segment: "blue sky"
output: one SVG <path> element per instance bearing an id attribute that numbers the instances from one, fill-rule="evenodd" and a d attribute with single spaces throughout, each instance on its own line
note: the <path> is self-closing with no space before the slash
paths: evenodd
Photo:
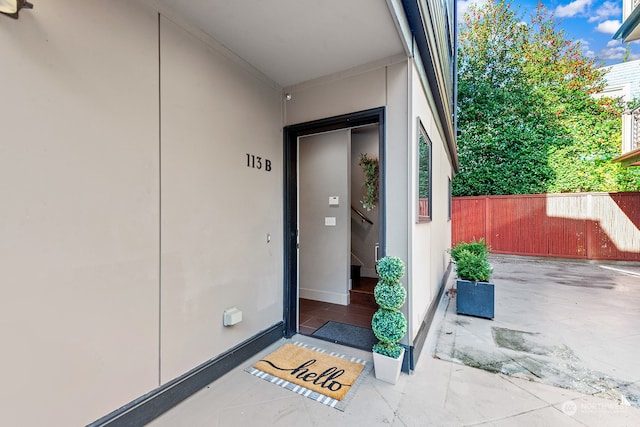
<path id="1" fill-rule="evenodd" d="M 564 30 L 567 38 L 575 41 L 580 40 L 586 55 L 610 65 L 621 62 L 625 51 L 625 44 L 618 40 L 613 40 L 611 36 L 620 28 L 622 17 L 622 0 L 613 1 L 609 0 L 548 0 L 542 2 L 547 9 L 553 12 L 559 27 Z M 537 0 L 528 0 L 520 1 L 514 0 L 513 4 L 520 7 L 520 12 L 524 13 L 524 22 L 528 21 L 531 12 L 536 8 Z M 458 11 L 465 11 L 471 3 L 481 3 L 487 0 L 458 0 Z M 629 59 L 640 59 L 640 43 L 634 42 L 630 46 L 631 54 Z"/>

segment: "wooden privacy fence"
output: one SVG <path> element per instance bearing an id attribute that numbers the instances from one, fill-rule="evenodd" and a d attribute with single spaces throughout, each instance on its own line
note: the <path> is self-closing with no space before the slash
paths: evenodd
<path id="1" fill-rule="evenodd" d="M 608 260 L 640 261 L 640 192 L 628 193 L 586 193 L 464 197 L 457 197 L 452 199 L 452 244 L 484 237 L 493 253 Z"/>

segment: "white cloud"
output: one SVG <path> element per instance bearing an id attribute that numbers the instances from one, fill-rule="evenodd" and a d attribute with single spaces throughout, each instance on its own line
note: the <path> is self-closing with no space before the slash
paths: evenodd
<path id="1" fill-rule="evenodd" d="M 584 39 L 579 39 L 575 40 L 575 42 L 580 44 L 580 48 L 585 56 L 589 58 L 594 58 L 596 55 L 594 51 L 592 50 L 588 41 Z"/>
<path id="2" fill-rule="evenodd" d="M 458 0 L 457 3 L 457 8 L 458 20 L 461 22 L 464 15 L 468 10 L 470 6 L 475 4 L 479 6 L 486 2 L 488 0 Z"/>
<path id="3" fill-rule="evenodd" d="M 601 60 L 623 60 L 625 53 L 625 47 L 608 47 L 601 50 L 598 56 Z"/>
<path id="4" fill-rule="evenodd" d="M 595 31 L 606 34 L 615 34 L 620 27 L 622 23 L 618 20 L 607 20 L 602 22 L 601 22 L 596 26 Z"/>
<path id="5" fill-rule="evenodd" d="M 591 22 L 598 22 L 606 19 L 612 17 L 619 17 L 622 15 L 622 11 L 618 3 L 609 1 L 605 1 L 595 12 L 595 15 L 591 16 L 588 21 Z"/>
<path id="6" fill-rule="evenodd" d="M 598 58 L 602 60 L 617 61 L 623 60 L 626 53 L 626 45 L 620 41 L 616 40 L 612 40 L 607 43 L 606 47 L 601 50 L 598 55 Z M 630 52 L 628 60 L 640 59 L 640 55 Z"/>
<path id="7" fill-rule="evenodd" d="M 558 6 L 555 11 L 555 15 L 558 17 L 572 17 L 584 13 L 587 7 L 591 5 L 592 0 L 576 0 L 564 6 L 562 5 Z"/>

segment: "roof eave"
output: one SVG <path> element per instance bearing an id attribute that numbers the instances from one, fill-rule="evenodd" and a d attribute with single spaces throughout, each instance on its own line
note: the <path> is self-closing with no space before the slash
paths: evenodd
<path id="1" fill-rule="evenodd" d="M 623 167 L 630 167 L 634 166 L 636 167 L 640 166 L 640 148 L 637 148 L 622 155 L 613 159 L 613 161 L 621 163 Z"/>
<path id="2" fill-rule="evenodd" d="M 640 7 L 636 7 L 623 23 L 616 33 L 612 36 L 616 40 L 621 39 L 625 42 L 636 40 L 636 38 L 630 40 L 628 39 L 631 34 L 637 28 L 640 23 Z"/>

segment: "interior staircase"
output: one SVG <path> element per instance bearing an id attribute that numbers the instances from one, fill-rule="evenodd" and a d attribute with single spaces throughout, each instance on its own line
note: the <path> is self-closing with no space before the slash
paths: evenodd
<path id="1" fill-rule="evenodd" d="M 351 270 L 352 288 L 350 291 L 350 303 L 367 307 L 377 308 L 377 304 L 374 297 L 373 292 L 378 279 L 377 278 L 363 277 L 361 275 L 361 267 L 358 265 L 352 265 Z"/>

